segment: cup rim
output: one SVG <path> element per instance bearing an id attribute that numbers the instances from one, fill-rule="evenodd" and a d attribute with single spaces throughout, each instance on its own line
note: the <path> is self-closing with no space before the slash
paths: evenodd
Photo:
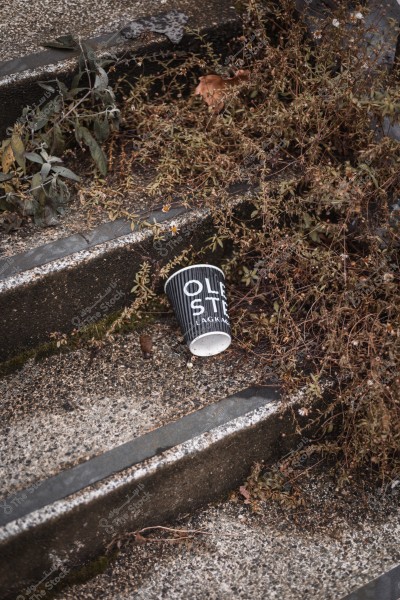
<path id="1" fill-rule="evenodd" d="M 229 347 L 232 342 L 232 338 L 230 334 L 226 332 L 220 331 L 211 331 L 199 335 L 191 341 L 188 345 L 190 352 L 194 355 L 203 357 L 207 357 L 214 356 L 224 351 Z M 212 335 L 215 335 L 228 338 L 228 343 L 226 347 L 221 350 L 219 350 L 210 354 L 202 355 L 204 354 L 197 354 L 193 352 L 192 345 L 199 340 Z"/>
<path id="2" fill-rule="evenodd" d="M 218 267 L 214 265 L 208 264 L 194 264 L 196 265 L 191 265 L 180 269 L 168 278 L 164 285 L 164 292 L 166 292 L 166 288 L 169 282 L 177 275 L 187 270 L 198 267 L 207 267 L 215 269 L 221 272 L 224 277 L 225 277 L 225 275 L 223 271 Z"/>

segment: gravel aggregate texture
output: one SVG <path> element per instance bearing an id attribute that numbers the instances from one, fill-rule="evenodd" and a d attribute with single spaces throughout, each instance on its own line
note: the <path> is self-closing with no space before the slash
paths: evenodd
<path id="1" fill-rule="evenodd" d="M 339 492 L 329 474 L 317 468 L 302 486 L 307 500 L 305 507 L 288 509 L 275 502 L 261 504 L 259 513 L 255 513 L 240 501 L 235 503 L 231 501 L 210 506 L 192 516 L 186 516 L 169 526 L 184 529 L 199 529 L 206 533 L 178 542 L 158 542 L 134 543 L 132 539 L 125 541 L 117 559 L 104 573 L 81 585 L 74 586 L 60 593 L 59 600 L 128 599 L 225 600 L 236 598 L 302 600 L 314 599 L 337 600 L 393 567 L 400 562 L 399 534 L 400 530 L 398 495 L 385 494 L 366 486 L 362 490 L 352 484 Z M 159 530 L 152 534 L 153 538 L 172 537 L 172 533 Z"/>
<path id="2" fill-rule="evenodd" d="M 9 60 L 32 53 L 44 51 L 43 43 L 69 33 L 86 38 L 96 37 L 104 33 L 113 32 L 123 28 L 136 19 L 175 10 L 184 12 L 187 16 L 204 21 L 204 14 L 213 15 L 211 20 L 217 20 L 217 14 L 224 14 L 230 7 L 226 0 L 216 3 L 212 0 L 207 0 L 200 4 L 186 0 L 119 0 L 115 1 L 105 0 L 39 0 L 29 3 L 29 9 L 25 0 L 5 0 L 0 8 L 0 61 Z"/>
<path id="3" fill-rule="evenodd" d="M 23 369 L 0 380 L 0 445 L 2 449 L 0 476 L 3 483 L 1 494 L 5 496 L 94 456 L 124 442 L 261 381 L 264 374 L 259 359 L 232 348 L 219 355 L 205 359 L 193 358 L 183 341 L 176 322 L 166 322 L 147 326 L 144 331 L 152 338 L 153 350 L 151 359 L 144 359 L 140 346 L 140 331 L 116 336 L 115 341 L 97 349 L 86 347 L 70 353 L 55 355 L 37 363 L 30 360 Z"/>

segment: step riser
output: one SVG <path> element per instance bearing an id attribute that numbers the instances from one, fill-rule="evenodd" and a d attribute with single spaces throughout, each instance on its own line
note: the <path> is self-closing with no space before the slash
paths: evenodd
<path id="1" fill-rule="evenodd" d="M 182 251 L 193 238 L 198 248 L 211 233 L 212 223 L 205 213 L 196 217 L 193 215 L 180 219 L 181 228 L 191 232 L 190 237 L 184 236 L 175 240 L 168 235 L 168 223 L 166 227 L 167 239 L 162 245 L 155 245 L 151 230 L 138 232 L 115 238 L 90 248 L 73 253 L 0 281 L 0 304 L 1 324 L 0 363 L 28 349 L 50 341 L 50 332 L 70 333 L 74 329 L 81 329 L 130 304 L 133 298 L 132 289 L 135 275 L 144 261 L 160 266 L 171 260 Z M 52 249 L 43 247 L 43 257 L 46 261 L 51 255 Z M 93 306 L 98 298 L 100 303 Z"/>

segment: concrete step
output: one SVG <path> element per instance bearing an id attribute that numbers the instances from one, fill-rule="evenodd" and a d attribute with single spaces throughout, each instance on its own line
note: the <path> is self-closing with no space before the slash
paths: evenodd
<path id="1" fill-rule="evenodd" d="M 295 508 L 272 501 L 259 503 L 257 512 L 243 504 L 243 500 L 218 503 L 176 521 L 157 524 L 188 532 L 185 539 L 178 539 L 174 531 L 158 529 L 143 532 L 141 541 L 136 543 L 133 533 L 120 539 L 121 550 L 113 563 L 103 564 L 104 572 L 83 584 L 75 584 L 59 592 L 58 600 L 88 600 L 99 598 L 106 600 L 157 600 L 185 600 L 189 597 L 198 600 L 227 600 L 231 598 L 263 600 L 340 600 L 396 600 L 399 596 L 400 571 L 399 560 L 400 511 L 397 498 L 388 494 L 384 496 L 366 485 L 361 492 L 353 485 L 347 486 L 344 494 L 337 492 L 333 482 L 323 467 L 307 464 L 311 469 L 302 489 L 306 501 L 305 506 Z M 191 534 L 193 530 L 201 533 Z"/>
<path id="2" fill-rule="evenodd" d="M 37 82 L 58 78 L 63 81 L 69 81 L 76 66 L 78 53 L 71 50 L 54 49 L 46 50 L 42 44 L 63 35 L 70 34 L 85 40 L 99 53 L 111 52 L 118 58 L 124 57 L 124 64 L 118 64 L 114 76 L 115 80 L 122 75 L 127 75 L 131 80 L 143 71 L 136 63 L 135 57 L 157 52 L 197 46 L 191 35 L 184 32 L 190 29 L 204 35 L 219 48 L 240 30 L 241 23 L 234 5 L 228 0 L 206 0 L 200 4 L 183 0 L 148 0 L 145 4 L 139 0 L 128 0 L 122 4 L 117 5 L 109 0 L 102 0 L 100 4 L 91 0 L 70 0 L 66 9 L 52 0 L 32 6 L 28 14 L 24 3 L 20 0 L 10 0 L 1 10 L 5 11 L 4 26 L 0 31 L 0 104 L 2 108 L 0 115 L 0 135 L 20 117 L 24 106 L 38 107 L 48 101 Z"/>
<path id="3" fill-rule="evenodd" d="M 183 341 L 176 321 L 171 318 L 158 323 L 147 325 L 144 330 L 152 339 L 153 347 L 152 358 L 143 359 L 137 331 L 115 337 L 114 342 L 105 342 L 104 347 L 94 348 L 87 345 L 73 352 L 56 354 L 38 362 L 31 360 L 20 370 L 0 380 L 0 446 L 2 450 L 0 477 L 2 484 L 1 497 L 17 494 L 22 490 L 111 449 L 245 388 L 263 382 L 265 378 L 264 368 L 257 357 L 232 348 L 221 354 L 205 359 L 193 358 Z"/>
<path id="4" fill-rule="evenodd" d="M 150 227 L 142 228 L 139 222 L 132 232 L 130 222 L 121 219 L 101 225 L 85 235 L 76 234 L 31 250 L 22 254 L 0 259 L 0 307 L 1 321 L 0 362 L 6 361 L 27 350 L 49 342 L 51 333 L 58 332 L 69 334 L 75 329 L 81 329 L 100 320 L 130 304 L 133 300 L 132 287 L 135 275 L 145 260 L 159 269 L 190 245 L 197 249 L 203 248 L 205 242 L 212 234 L 213 224 L 209 209 L 188 209 L 178 206 L 165 213 L 160 210 L 146 214 L 146 222 L 160 225 L 159 231 L 164 239 L 155 241 L 153 231 Z M 242 210 L 251 197 L 251 192 L 246 185 L 239 185 L 232 192 L 229 208 Z M 170 230 L 172 218 L 179 230 L 179 235 L 173 236 Z M 211 263 L 219 265 L 218 252 L 210 255 Z M 161 280 L 158 291 L 163 291 Z M 114 302 L 107 301 L 112 297 Z"/>
<path id="5" fill-rule="evenodd" d="M 28 586 L 36 588 L 48 572 L 60 568 L 73 570 L 102 553 L 115 537 L 126 531 L 156 524 L 197 508 L 207 502 L 220 498 L 244 479 L 254 461 L 276 459 L 296 447 L 300 439 L 292 410 L 299 406 L 301 396 L 284 403 L 280 401 L 278 387 L 270 383 L 260 388 L 249 388 L 216 402 L 223 389 L 213 390 L 216 380 L 228 382 L 225 389 L 233 391 L 250 377 L 238 370 L 238 362 L 232 361 L 236 379 L 226 375 L 226 368 L 218 374 L 217 364 L 206 359 L 203 364 L 203 371 L 197 381 L 197 393 L 184 380 L 188 377 L 170 377 L 170 385 L 158 390 L 151 403 L 151 394 L 126 396 L 97 397 L 95 406 L 88 397 L 81 405 L 83 425 L 79 425 L 79 408 L 77 417 L 70 413 L 64 418 L 62 406 L 54 406 L 54 395 L 49 396 L 53 403 L 47 419 L 40 416 L 40 410 L 30 410 L 31 429 L 28 415 L 4 430 L 3 435 L 11 442 L 10 453 L 2 456 L 13 493 L 0 501 L 0 583 L 1 597 L 10 598 Z M 150 426 L 161 421 L 156 409 L 168 423 L 154 429 Z M 17 461 L 24 464 L 25 476 L 17 474 Z M 190 413 L 196 399 L 205 407 Z M 72 452 L 73 466 L 65 468 L 72 455 L 65 456 L 67 447 Z M 72 360 L 71 369 L 77 382 L 81 381 Z M 163 398 L 156 397 L 161 393 L 167 406 L 162 410 Z M 181 398 L 182 386 L 188 394 Z M 200 381 L 204 382 L 203 397 Z M 99 377 L 106 379 L 104 371 Z"/>
<path id="6" fill-rule="evenodd" d="M 83 346 L 75 351 L 61 352 L 36 362 L 32 358 L 19 370 L 0 379 L 0 440 L 1 454 L 0 475 L 3 483 L 0 502 L 0 597 L 13 597 L 23 588 L 37 583 L 49 569 L 61 563 L 68 569 L 78 568 L 87 560 L 97 556 L 121 531 L 177 516 L 223 495 L 245 476 L 254 460 L 267 459 L 285 453 L 298 443 L 297 425 L 287 403 L 281 402 L 277 385 L 268 381 L 265 368 L 257 356 L 232 347 L 222 354 L 205 359 L 191 357 L 173 317 L 141 328 L 152 338 L 153 350 L 149 360 L 141 353 L 138 330 L 118 335 L 101 346 Z M 146 509 L 137 513 L 125 499 L 135 498 L 138 490 L 146 491 Z"/>

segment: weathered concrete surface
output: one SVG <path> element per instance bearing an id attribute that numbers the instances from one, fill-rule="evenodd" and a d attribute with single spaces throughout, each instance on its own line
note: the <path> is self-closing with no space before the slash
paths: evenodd
<path id="1" fill-rule="evenodd" d="M 56 260 L 65 258 L 75 253 L 91 249 L 98 245 L 132 233 L 132 227 L 130 222 L 122 218 L 117 220 L 104 223 L 87 232 L 73 234 L 32 248 L 24 252 L 0 258 L 0 282 L 29 270 L 46 265 Z M 161 209 L 155 211 L 151 211 L 144 216 L 138 215 L 142 221 L 149 217 L 151 222 L 163 223 L 188 212 L 182 207 L 172 209 L 167 213 L 163 213 Z M 140 231 L 138 224 L 133 231 Z"/>
<path id="2" fill-rule="evenodd" d="M 362 591 L 358 588 L 399 564 L 400 510 L 395 496 L 382 497 L 375 490 L 362 493 L 351 485 L 347 486 L 343 495 L 338 492 L 328 474 L 312 468 L 304 488 L 307 505 L 297 510 L 281 506 L 276 502 L 262 502 L 258 515 L 242 503 L 224 502 L 167 525 L 185 530 L 201 530 L 205 533 L 177 543 L 152 542 L 148 531 L 146 535 L 149 541 L 142 545 L 128 541 L 117 559 L 104 573 L 83 584 L 61 591 L 58 600 L 115 600 L 186 600 L 190 597 L 194 600 L 350 600 L 395 600 L 399 599 L 400 567 Z M 173 537 L 172 533 L 155 530 L 153 538 Z"/>
<path id="3" fill-rule="evenodd" d="M 367 34 L 366 39 L 368 46 L 369 55 L 377 60 L 378 64 L 390 68 L 393 66 L 396 58 L 400 60 L 399 49 L 400 36 L 399 32 L 400 24 L 400 4 L 395 0 L 368 0 L 367 4 L 368 12 L 365 19 L 366 28 L 371 30 Z"/>
<path id="4" fill-rule="evenodd" d="M 6 360 L 28 348 L 32 348 L 49 341 L 50 332 L 70 333 L 76 326 L 76 321 L 83 311 L 101 301 L 112 283 L 119 292 L 116 302 L 92 322 L 104 317 L 133 301 L 131 292 L 135 275 L 145 260 L 157 268 L 171 260 L 190 244 L 199 250 L 212 232 L 212 220 L 208 209 L 187 211 L 181 208 L 148 216 L 148 222 L 160 222 L 161 231 L 165 234 L 165 240 L 155 240 L 152 230 L 147 228 L 124 235 L 127 224 L 122 221 L 104 235 L 89 234 L 86 238 L 79 236 L 78 247 L 84 244 L 85 248 L 75 252 L 67 243 L 61 242 L 61 258 L 55 258 L 60 250 L 58 241 L 38 249 L 28 256 L 4 259 L 0 263 L 6 269 L 15 269 L 15 264 L 21 261 L 25 268 L 30 266 L 29 261 L 38 261 L 39 265 L 17 273 L 0 281 L 0 361 Z M 243 210 L 252 192 L 242 193 L 240 186 L 230 199 L 231 207 Z M 170 232 L 171 220 L 169 215 L 175 215 L 174 222 L 179 230 L 179 235 L 174 237 Z M 211 259 L 218 264 L 218 255 L 212 253 Z M 162 280 L 157 288 L 162 291 Z M 121 226 L 123 235 L 118 235 Z M 64 245 L 68 253 L 64 254 Z"/>
<path id="5" fill-rule="evenodd" d="M 30 514 L 35 511 L 82 490 L 88 486 L 94 484 L 145 460 L 193 439 L 203 433 L 242 416 L 278 399 L 278 389 L 268 387 L 266 391 L 255 388 L 249 388 L 244 391 L 238 391 L 236 396 L 225 398 L 218 403 L 210 404 L 199 411 L 195 411 L 141 435 L 127 436 L 128 440 L 113 447 L 86 460 L 59 472 L 35 484 L 25 499 L 22 490 L 3 499 L 3 505 L 6 509 L 0 515 L 0 526 L 5 526 Z M 125 438 L 121 436 L 121 442 Z"/>
<path id="6" fill-rule="evenodd" d="M 176 220 L 182 230 L 186 230 L 189 235 L 184 237 L 172 247 L 165 246 L 167 252 L 165 257 L 155 246 L 151 229 L 133 232 L 104 242 L 77 252 L 72 252 L 62 258 L 45 260 L 45 264 L 30 269 L 0 281 L 0 312 L 1 316 L 0 361 L 5 360 L 27 348 L 36 346 L 50 340 L 50 333 L 58 331 L 65 333 L 71 332 L 76 326 L 76 320 L 86 308 L 91 306 L 105 295 L 111 283 L 120 294 L 115 302 L 102 316 L 115 311 L 130 303 L 132 299 L 131 291 L 135 276 L 144 260 L 148 260 L 153 265 L 165 263 L 191 241 L 196 230 L 196 238 L 199 242 L 209 236 L 210 224 L 206 212 L 194 211 L 188 216 Z M 168 235 L 169 226 L 167 222 L 164 229 Z M 44 254 L 49 249 L 43 249 Z"/>
<path id="7" fill-rule="evenodd" d="M 264 388 L 265 404 L 245 414 L 245 403 L 242 409 L 242 415 L 229 421 L 229 412 L 225 416 L 225 423 L 213 428 L 213 419 L 209 419 L 202 431 L 189 440 L 167 450 L 161 447 L 155 456 L 70 496 L 52 503 L 4 526 L 0 531 L 0 577 L 2 598 L 10 598 L 28 585 L 34 585 L 60 566 L 69 569 L 104 550 L 105 545 L 119 533 L 158 524 L 221 497 L 243 480 L 253 462 L 264 459 L 274 461 L 298 444 L 300 436 L 295 434 L 295 424 L 289 407 L 283 412 L 274 388 Z M 291 406 L 296 406 L 296 399 L 292 399 Z M 213 405 L 213 411 L 218 410 L 218 405 Z"/>
<path id="8" fill-rule="evenodd" d="M 122 2 L 113 2 L 109 0 L 37 0 L 29 6 L 28 12 L 25 0 L 7 0 L 0 9 L 0 61 L 5 61 L 44 51 L 43 43 L 69 33 L 84 38 L 90 38 L 121 29 L 130 22 L 142 17 L 172 10 L 178 10 L 187 13 L 191 18 L 204 20 L 207 5 L 207 11 L 212 21 L 211 11 L 218 9 L 221 16 L 230 4 L 222 2 L 218 3 L 207 0 L 202 5 L 188 0 L 126 0 Z"/>
<path id="9" fill-rule="evenodd" d="M 30 360 L 21 370 L 0 379 L 0 443 L 1 453 L 0 476 L 0 523 L 3 512 L 1 501 L 7 496 L 16 495 L 23 489 L 85 461 L 203 407 L 214 403 L 249 386 L 263 383 L 265 379 L 265 367 L 259 357 L 239 350 L 234 343 L 230 349 L 214 357 L 191 360 L 190 352 L 183 340 L 176 320 L 172 318 L 145 326 L 145 332 L 152 338 L 153 350 L 151 360 L 145 360 L 141 352 L 138 331 L 116 335 L 113 340 L 96 349 L 86 346 L 72 352 L 56 354 L 36 362 Z"/>
<path id="10" fill-rule="evenodd" d="M 116 34 L 132 21 L 141 17 L 153 16 L 175 10 L 183 13 L 188 17 L 187 27 L 204 35 L 220 50 L 225 41 L 240 31 L 240 20 L 230 0 L 207 0 L 200 4 L 186 0 L 167 0 L 161 3 L 156 0 L 133 0 L 117 5 L 109 0 L 99 2 L 76 0 L 66 3 L 56 3 L 52 0 L 37 1 L 28 12 L 22 0 L 13 0 L 3 5 L 0 20 L 0 34 L 4 41 L 0 45 L 0 104 L 0 138 L 8 127 L 17 120 L 24 106 L 38 106 L 44 93 L 36 82 L 58 78 L 65 82 L 69 81 L 76 66 L 76 52 L 65 50 L 45 50 L 39 45 L 44 41 L 48 41 L 71 32 L 89 41 L 93 48 L 99 52 L 105 52 L 111 47 L 114 54 L 127 59 L 177 48 L 186 50 L 200 46 L 192 36 L 186 34 L 179 44 L 172 43 L 164 34 L 148 33 L 135 39 L 122 39 Z M 134 60 L 119 64 L 112 76 L 114 80 L 124 74 L 132 81 L 141 74 L 143 68 L 138 66 Z"/>

